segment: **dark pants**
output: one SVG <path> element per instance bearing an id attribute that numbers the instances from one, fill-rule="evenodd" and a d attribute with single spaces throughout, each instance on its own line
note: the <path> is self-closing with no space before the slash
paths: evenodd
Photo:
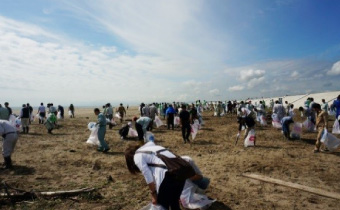
<path id="1" fill-rule="evenodd" d="M 144 139 L 143 136 L 144 138 L 144 133 L 142 127 L 142 125 L 141 125 L 136 122 L 135 124 L 136 130 L 138 134 L 138 138 L 139 140 L 143 140 Z"/>
<path id="2" fill-rule="evenodd" d="M 294 122 L 293 120 L 287 120 L 283 123 L 282 128 L 283 132 L 285 137 L 288 138 L 290 137 L 290 131 L 289 127 L 291 123 L 295 123 Z"/>
<path id="3" fill-rule="evenodd" d="M 185 124 L 187 125 L 182 125 L 182 136 L 184 140 L 187 140 L 189 137 L 191 132 L 191 128 L 190 124 Z"/>
<path id="4" fill-rule="evenodd" d="M 172 210 L 180 210 L 179 200 L 185 183 L 185 181 L 180 181 L 175 179 L 167 173 L 166 173 L 165 177 L 162 182 L 160 186 L 157 198 L 157 203 L 163 207 L 168 210 L 170 206 Z"/>
<path id="5" fill-rule="evenodd" d="M 167 118 L 167 123 L 168 129 L 170 129 L 170 125 L 172 125 L 172 129 L 174 130 L 174 114 L 169 114 Z"/>

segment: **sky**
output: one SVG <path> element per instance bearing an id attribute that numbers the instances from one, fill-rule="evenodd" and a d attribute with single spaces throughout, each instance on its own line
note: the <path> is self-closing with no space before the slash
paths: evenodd
<path id="1" fill-rule="evenodd" d="M 68 105 L 72 103 L 79 106 L 101 105 L 109 102 L 115 105 L 121 103 L 128 104 L 181 101 L 189 102 L 197 100 L 229 100 L 315 93 L 339 90 L 337 85 L 340 78 L 340 1 L 336 0 L 173 0 L 123 0 L 29 0 L 0 0 L 0 103 L 7 101 L 14 107 L 28 102 L 37 107 L 41 102 Z"/>

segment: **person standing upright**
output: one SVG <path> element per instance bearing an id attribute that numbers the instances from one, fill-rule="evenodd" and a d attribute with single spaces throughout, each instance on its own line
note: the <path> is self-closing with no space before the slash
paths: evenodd
<path id="1" fill-rule="evenodd" d="M 105 153 L 106 152 L 110 150 L 110 149 L 105 140 L 106 128 L 106 117 L 102 114 L 98 108 L 95 108 L 94 111 L 95 115 L 98 116 L 98 119 L 96 124 L 99 126 L 98 133 L 98 139 L 100 143 L 100 145 L 97 150 Z"/>
<path id="2" fill-rule="evenodd" d="M 182 109 L 179 115 L 180 119 L 180 123 L 182 132 L 182 135 L 184 143 L 190 142 L 189 137 L 191 132 L 190 119 L 190 114 L 187 110 L 186 107 L 187 106 L 183 104 L 181 108 L 183 108 Z"/>
<path id="3" fill-rule="evenodd" d="M 126 115 L 126 111 L 122 103 L 120 103 L 120 107 L 119 105 L 117 112 L 119 113 L 120 119 L 121 124 L 122 123 L 124 118 Z"/>
<path id="4" fill-rule="evenodd" d="M 23 133 L 29 133 L 29 125 L 30 115 L 30 111 L 28 107 L 27 108 L 26 104 L 23 104 L 22 107 L 24 108 L 22 108 L 20 113 L 21 123 L 23 131 Z"/>
<path id="5" fill-rule="evenodd" d="M 75 109 L 73 104 L 70 104 L 69 108 L 68 109 L 70 113 L 70 118 L 75 118 Z"/>
<path id="6" fill-rule="evenodd" d="M 9 112 L 7 108 L 1 106 L 1 103 L 0 106 L 0 120 L 9 120 L 10 114 L 9 116 Z"/>
<path id="7" fill-rule="evenodd" d="M 172 130 L 174 130 L 174 117 L 176 113 L 175 109 L 173 108 L 171 104 L 170 104 L 166 111 L 167 120 L 167 124 L 168 130 L 170 129 L 170 125 L 172 125 Z"/>
<path id="8" fill-rule="evenodd" d="M 156 106 L 155 107 L 155 103 L 154 103 L 149 107 L 150 109 L 150 117 L 152 120 L 151 127 L 150 125 L 150 130 L 154 129 L 153 128 L 153 123 L 157 114 L 158 117 L 158 110 Z"/>
<path id="9" fill-rule="evenodd" d="M 318 132 L 318 133 L 314 150 L 314 153 L 316 153 L 320 151 L 321 142 L 321 138 L 323 133 L 326 128 L 327 131 L 328 125 L 328 113 L 322 110 L 320 104 L 314 103 L 312 106 L 312 108 L 316 115 L 316 122 L 315 127 L 317 128 Z"/>
<path id="10" fill-rule="evenodd" d="M 42 104 L 44 103 L 41 103 L 38 109 L 38 113 L 36 114 L 39 114 L 39 124 L 44 124 L 44 122 L 46 115 L 46 109 L 44 105 Z"/>
<path id="11" fill-rule="evenodd" d="M 13 114 L 12 113 L 12 109 L 9 107 L 9 103 L 7 102 L 5 102 L 5 106 L 8 110 L 9 111 L 9 115 Z"/>

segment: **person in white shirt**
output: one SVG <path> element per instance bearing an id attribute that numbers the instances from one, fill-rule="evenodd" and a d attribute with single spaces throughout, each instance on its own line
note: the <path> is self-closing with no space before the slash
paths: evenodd
<path id="1" fill-rule="evenodd" d="M 273 112 L 275 115 L 276 113 L 279 121 L 280 123 L 281 119 L 285 116 L 285 110 L 283 105 L 279 103 L 278 99 L 276 102 L 275 100 L 275 104 L 273 108 Z"/>
<path id="2" fill-rule="evenodd" d="M 4 158 L 4 161 L 5 169 L 9 169 L 12 168 L 12 164 L 11 155 L 13 153 L 18 137 L 17 131 L 15 127 L 11 125 L 9 121 L 5 120 L 0 120 L 0 134 L 3 138 L 2 145 L 2 154 Z"/>
<path id="3" fill-rule="evenodd" d="M 165 163 L 153 153 L 155 153 L 166 148 L 153 144 L 155 143 L 151 141 L 140 147 L 136 145 L 131 145 L 126 149 L 125 153 L 125 157 L 127 166 L 130 173 L 135 174 L 141 172 L 143 175 L 148 185 L 151 192 L 152 202 L 153 204 L 157 204 L 162 206 L 163 208 L 168 209 L 171 207 L 171 210 L 180 210 L 179 201 L 185 182 L 185 180 L 180 180 L 176 179 L 167 172 L 167 167 L 151 166 L 151 164 L 156 164 L 165 165 Z M 166 150 L 159 153 L 170 158 L 176 157 L 174 154 Z M 153 152 L 149 154 L 142 152 Z"/>
<path id="4" fill-rule="evenodd" d="M 46 110 L 44 105 L 43 104 L 42 102 L 38 109 L 38 113 L 36 114 L 39 114 L 39 124 L 44 124 L 44 120 L 46 116 Z"/>

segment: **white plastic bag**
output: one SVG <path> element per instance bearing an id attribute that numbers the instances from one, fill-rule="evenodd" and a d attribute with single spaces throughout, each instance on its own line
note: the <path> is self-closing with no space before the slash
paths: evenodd
<path id="1" fill-rule="evenodd" d="M 255 139 L 256 141 L 255 130 L 253 129 L 251 129 L 248 134 L 244 142 L 244 146 L 246 147 L 255 146 Z"/>
<path id="2" fill-rule="evenodd" d="M 12 126 L 16 127 L 16 118 L 12 113 L 9 118 L 9 121 Z"/>
<path id="3" fill-rule="evenodd" d="M 180 119 L 177 115 L 174 119 L 174 126 L 178 126 L 180 123 Z"/>
<path id="4" fill-rule="evenodd" d="M 307 131 L 311 132 L 314 131 L 315 126 L 312 121 L 308 118 L 303 122 L 303 126 L 307 129 Z"/>
<path id="5" fill-rule="evenodd" d="M 151 203 L 149 203 L 149 204 L 141 209 L 139 210 L 164 210 L 166 209 L 161 206 L 159 205 L 154 205 Z"/>
<path id="6" fill-rule="evenodd" d="M 144 142 L 146 143 L 150 141 L 154 142 L 154 134 L 152 132 L 148 131 L 146 133 Z"/>
<path id="7" fill-rule="evenodd" d="M 335 110 L 334 109 L 330 109 L 328 112 L 328 115 L 333 116 L 337 115 L 336 114 Z"/>
<path id="8" fill-rule="evenodd" d="M 335 120 L 334 123 L 332 130 L 332 133 L 335 134 L 340 134 L 340 130 L 339 121 L 337 120 Z"/>
<path id="9" fill-rule="evenodd" d="M 61 113 L 59 111 L 57 114 L 57 119 L 61 119 Z"/>
<path id="10" fill-rule="evenodd" d="M 295 139 L 300 139 L 300 137 L 302 133 L 302 123 L 294 123 L 293 128 L 291 133 L 291 137 Z"/>
<path id="11" fill-rule="evenodd" d="M 116 117 L 119 119 L 121 119 L 121 117 L 119 113 L 116 113 L 115 116 Z"/>
<path id="12" fill-rule="evenodd" d="M 186 180 L 186 182 L 181 195 L 180 198 L 181 203 L 184 208 L 189 209 L 206 209 L 211 206 L 212 203 L 216 201 L 217 200 L 210 200 L 206 195 L 195 193 L 197 189 L 197 186 L 189 180 Z"/>
<path id="13" fill-rule="evenodd" d="M 69 117 L 70 116 L 72 116 L 72 111 L 70 109 L 68 112 Z"/>
<path id="14" fill-rule="evenodd" d="M 282 124 L 281 124 L 277 115 L 278 114 L 272 114 L 272 124 L 274 128 L 281 129 L 282 128 Z"/>
<path id="15" fill-rule="evenodd" d="M 92 122 L 88 123 L 88 129 L 92 131 L 93 130 L 94 130 L 96 126 L 96 122 Z"/>
<path id="16" fill-rule="evenodd" d="M 16 127 L 19 132 L 21 128 L 21 120 L 18 116 L 15 121 L 15 127 Z"/>
<path id="17" fill-rule="evenodd" d="M 157 127 L 157 128 L 163 125 L 163 123 L 159 117 L 157 116 L 155 116 L 155 120 L 154 121 Z"/>
<path id="18" fill-rule="evenodd" d="M 194 124 L 191 125 L 191 130 L 192 140 L 194 140 L 196 136 L 199 129 L 199 125 L 200 126 L 198 122 L 198 121 L 195 120 Z"/>
<path id="19" fill-rule="evenodd" d="M 132 128 L 129 128 L 128 136 L 135 137 L 139 136 L 138 135 L 137 131 Z"/>
<path id="20" fill-rule="evenodd" d="M 260 119 L 260 123 L 262 126 L 266 126 L 267 124 L 267 122 L 264 115 L 259 115 L 261 116 Z"/>
<path id="21" fill-rule="evenodd" d="M 340 145 L 340 139 L 339 139 L 332 134 L 327 132 L 327 129 L 324 129 L 323 136 L 322 134 L 321 142 L 323 142 L 325 146 L 326 147 L 331 151 L 336 150 Z"/>
<path id="22" fill-rule="evenodd" d="M 91 132 L 90 136 L 87 141 L 86 143 L 94 145 L 96 145 L 100 146 L 100 143 L 98 137 L 98 132 L 99 128 L 98 126 L 94 126 L 90 129 L 91 131 Z"/>

